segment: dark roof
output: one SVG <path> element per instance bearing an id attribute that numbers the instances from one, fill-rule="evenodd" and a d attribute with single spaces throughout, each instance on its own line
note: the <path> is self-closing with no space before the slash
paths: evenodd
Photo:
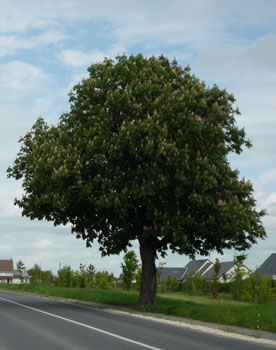
<path id="1" fill-rule="evenodd" d="M 13 260 L 11 259 L 9 260 L 0 260 L 0 271 L 5 272 L 11 271 L 12 273 L 13 269 Z"/>
<path id="2" fill-rule="evenodd" d="M 162 282 L 170 276 L 170 277 L 175 278 L 178 280 L 182 280 L 184 275 L 185 269 L 184 267 L 164 267 L 163 266 L 162 271 L 160 278 L 160 282 Z M 160 272 L 160 268 L 157 268 L 157 272 Z"/>
<path id="3" fill-rule="evenodd" d="M 193 260 L 188 263 L 185 267 L 185 275 L 191 273 L 195 273 L 207 262 L 209 263 L 205 265 L 202 271 L 199 271 L 200 275 L 201 274 L 211 265 L 209 264 L 213 264 L 208 260 L 210 259 L 203 259 L 201 260 Z"/>
<path id="4" fill-rule="evenodd" d="M 222 274 L 227 274 L 228 271 L 234 266 L 234 262 L 232 261 L 228 262 L 220 262 L 221 266 L 219 271 L 218 278 L 220 278 L 224 275 Z M 215 274 L 215 270 L 214 272 L 213 266 L 211 269 L 206 272 L 206 273 L 202 276 L 208 279 L 212 279 Z"/>
<path id="5" fill-rule="evenodd" d="M 214 265 L 213 263 L 209 261 L 208 264 L 205 265 L 200 271 L 201 276 L 203 276 L 207 270 L 209 271 L 212 267 Z"/>
<path id="6" fill-rule="evenodd" d="M 261 275 L 267 276 L 271 276 L 275 274 L 276 276 L 276 253 L 272 253 L 274 254 L 271 254 L 257 270 L 257 271 L 261 273 Z"/>

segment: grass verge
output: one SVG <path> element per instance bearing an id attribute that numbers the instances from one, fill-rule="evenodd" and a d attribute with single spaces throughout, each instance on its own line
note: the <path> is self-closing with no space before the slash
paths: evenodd
<path id="1" fill-rule="evenodd" d="M 250 304 L 225 300 L 215 300 L 205 297 L 192 297 L 181 294 L 169 294 L 165 295 L 157 295 L 156 304 L 149 308 L 142 309 L 143 311 L 159 313 L 187 318 L 207 322 L 222 324 L 229 326 L 237 326 L 273 332 L 276 333 L 276 304 Z M 66 288 L 44 285 L 0 285 L 0 289 L 7 289 L 13 291 L 24 291 L 46 296 L 53 296 L 100 303 L 109 305 L 122 306 L 132 308 L 136 308 L 139 296 L 138 292 L 126 292 L 119 290 L 81 289 L 77 288 Z"/>

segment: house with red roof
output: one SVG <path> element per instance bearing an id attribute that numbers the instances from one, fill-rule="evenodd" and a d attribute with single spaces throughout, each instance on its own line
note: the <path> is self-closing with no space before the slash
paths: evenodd
<path id="1" fill-rule="evenodd" d="M 8 260 L 0 260 L 0 284 L 8 284 L 6 283 L 20 284 L 24 282 L 29 283 L 30 278 L 27 271 L 19 272 L 21 271 L 15 270 L 14 271 L 14 266 L 12 258 Z"/>
<path id="2" fill-rule="evenodd" d="M 12 283 L 13 276 L 14 272 L 13 260 L 11 259 L 7 260 L 0 260 L 0 283 Z"/>

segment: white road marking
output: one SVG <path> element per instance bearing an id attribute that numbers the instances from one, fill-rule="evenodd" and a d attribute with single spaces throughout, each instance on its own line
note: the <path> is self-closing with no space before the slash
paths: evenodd
<path id="1" fill-rule="evenodd" d="M 144 343 L 138 342 L 134 340 L 120 336 L 116 334 L 107 331 L 82 323 L 63 317 L 32 307 L 19 303 L 3 298 L 0 297 L 0 301 L 1 300 L 23 307 L 24 307 L 31 310 L 57 318 L 74 324 L 93 330 L 97 332 L 102 333 L 115 338 L 131 343 L 135 344 L 148 349 L 155 350 L 162 350 L 162 349 L 155 347 L 149 345 Z"/>

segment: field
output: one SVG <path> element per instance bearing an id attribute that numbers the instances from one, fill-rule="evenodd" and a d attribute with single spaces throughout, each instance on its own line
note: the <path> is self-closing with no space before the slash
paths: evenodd
<path id="1" fill-rule="evenodd" d="M 232 326 L 238 326 L 252 328 L 276 333 L 276 304 L 252 304 L 230 300 L 228 295 L 221 294 L 219 299 L 215 300 L 210 297 L 189 296 L 181 293 L 173 293 L 169 294 L 157 294 L 156 305 L 142 310 L 146 312 L 153 312 L 182 317 L 206 322 L 210 322 Z M 27 284 L 25 285 L 0 285 L 0 289 L 7 289 L 13 291 L 24 291 L 46 296 L 54 296 L 85 301 L 90 301 L 110 305 L 121 306 L 136 309 L 139 295 L 138 292 L 126 292 L 118 289 L 108 290 L 90 288 L 71 288 L 59 287 L 39 284 L 35 285 Z"/>

